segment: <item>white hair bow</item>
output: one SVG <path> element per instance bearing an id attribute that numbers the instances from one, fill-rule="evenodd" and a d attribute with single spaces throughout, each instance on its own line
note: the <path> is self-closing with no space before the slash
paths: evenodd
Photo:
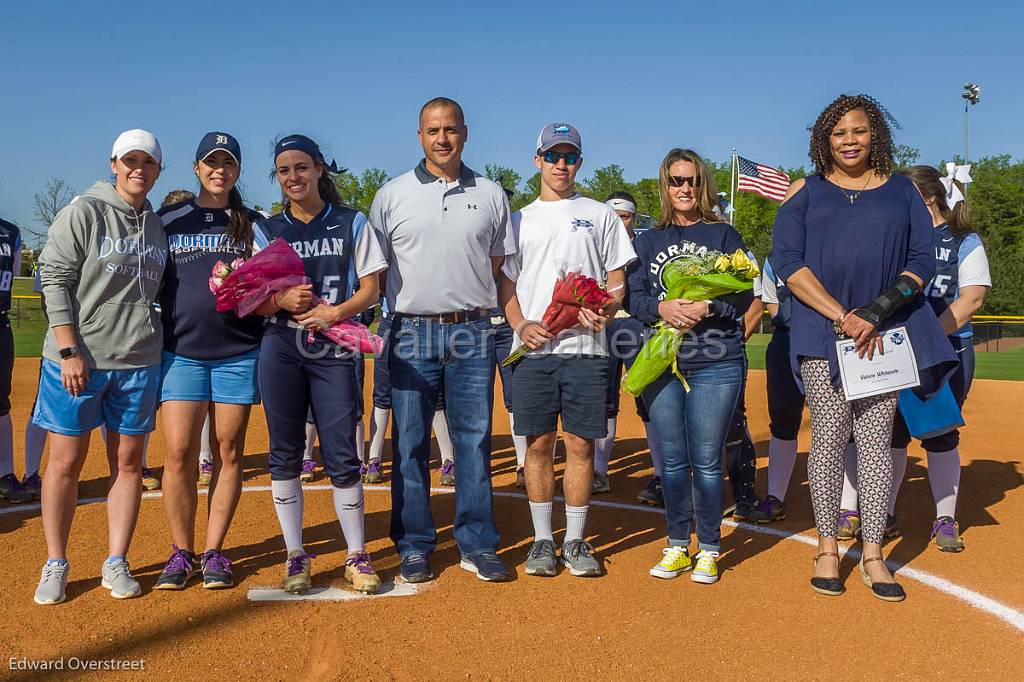
<path id="1" fill-rule="evenodd" d="M 940 179 L 946 191 L 946 202 L 949 209 L 954 208 L 957 203 L 964 200 L 964 195 L 954 181 L 958 181 L 965 186 L 973 181 L 970 176 L 971 164 L 961 165 L 957 165 L 953 162 L 947 162 L 946 167 L 947 175 Z"/>

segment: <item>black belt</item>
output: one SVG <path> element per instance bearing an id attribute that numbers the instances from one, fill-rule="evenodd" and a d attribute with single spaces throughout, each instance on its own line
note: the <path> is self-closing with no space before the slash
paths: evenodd
<path id="1" fill-rule="evenodd" d="M 474 321 L 489 316 L 489 311 L 485 309 L 476 309 L 474 310 L 469 310 L 444 313 L 416 315 L 400 313 L 396 313 L 394 317 L 398 319 L 402 318 L 424 320 L 422 321 L 444 324 L 456 324 Z"/>

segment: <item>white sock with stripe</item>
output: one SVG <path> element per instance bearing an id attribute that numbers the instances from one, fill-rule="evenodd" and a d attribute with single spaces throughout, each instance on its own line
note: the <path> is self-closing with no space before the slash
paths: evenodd
<path id="1" fill-rule="evenodd" d="M 346 488 L 332 487 L 332 496 L 335 509 L 346 544 L 349 555 L 364 551 L 365 547 L 364 534 L 364 494 L 362 484 L 358 483 Z"/>
<path id="2" fill-rule="evenodd" d="M 581 506 L 577 507 L 566 504 L 565 508 L 566 516 L 566 526 L 565 541 L 566 543 L 572 540 L 581 539 L 584 537 L 584 531 L 589 505 Z"/>
<path id="3" fill-rule="evenodd" d="M 534 529 L 534 534 L 535 540 L 549 540 L 553 541 L 552 524 L 551 520 L 552 516 L 553 502 L 541 502 L 537 503 L 530 501 L 529 505 L 531 517 Z"/>
<path id="4" fill-rule="evenodd" d="M 210 443 L 210 415 L 207 413 L 202 430 L 200 446 L 200 463 L 206 462 L 204 463 L 212 464 L 212 451 Z"/>
<path id="5" fill-rule="evenodd" d="M 512 440 L 516 455 L 516 464 L 517 468 L 522 468 L 525 466 L 526 454 L 528 446 L 526 436 L 515 436 L 514 427 L 514 414 L 510 412 L 508 413 L 510 433 L 512 433 Z"/>
<path id="6" fill-rule="evenodd" d="M 364 458 L 366 453 L 365 440 L 365 428 L 364 423 L 361 418 L 355 425 L 355 447 L 358 458 L 361 462 L 365 462 Z"/>
<path id="7" fill-rule="evenodd" d="M 313 452 L 315 445 L 317 432 L 315 424 L 307 422 L 305 426 L 305 449 L 303 457 L 304 460 L 313 460 Z"/>
<path id="8" fill-rule="evenodd" d="M 275 511 L 277 515 L 286 547 L 288 553 L 302 549 L 303 495 L 299 478 L 287 480 L 271 480 L 271 489 Z"/>
<path id="9" fill-rule="evenodd" d="M 35 424 L 30 420 L 26 423 L 25 436 L 25 446 L 26 476 L 39 471 L 46 443 L 48 432 Z"/>

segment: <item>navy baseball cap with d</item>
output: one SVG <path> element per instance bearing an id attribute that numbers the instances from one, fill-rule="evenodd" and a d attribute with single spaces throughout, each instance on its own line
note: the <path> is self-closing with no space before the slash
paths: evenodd
<path id="1" fill-rule="evenodd" d="M 237 140 L 229 134 L 222 132 L 209 132 L 202 139 L 197 149 L 195 160 L 200 161 L 206 158 L 215 151 L 224 151 L 231 155 L 239 166 L 241 165 L 241 153 L 240 146 Z"/>
<path id="2" fill-rule="evenodd" d="M 552 123 L 543 127 L 537 139 L 537 153 L 539 154 L 549 150 L 560 144 L 568 144 L 574 147 L 582 154 L 582 141 L 579 131 L 573 126 L 566 123 Z"/>

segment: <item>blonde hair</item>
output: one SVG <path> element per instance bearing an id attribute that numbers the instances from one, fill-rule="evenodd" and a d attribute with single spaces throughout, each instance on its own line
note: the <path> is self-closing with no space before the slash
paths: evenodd
<path id="1" fill-rule="evenodd" d="M 661 203 L 659 219 L 655 227 L 662 228 L 673 223 L 673 208 L 670 196 L 669 169 L 675 162 L 684 161 L 691 163 L 695 167 L 694 190 L 700 220 L 707 223 L 719 223 L 727 221 L 714 210 L 718 205 L 718 196 L 713 176 L 704 160 L 698 153 L 689 149 L 673 148 L 665 157 L 660 166 L 659 175 L 659 192 Z"/>

